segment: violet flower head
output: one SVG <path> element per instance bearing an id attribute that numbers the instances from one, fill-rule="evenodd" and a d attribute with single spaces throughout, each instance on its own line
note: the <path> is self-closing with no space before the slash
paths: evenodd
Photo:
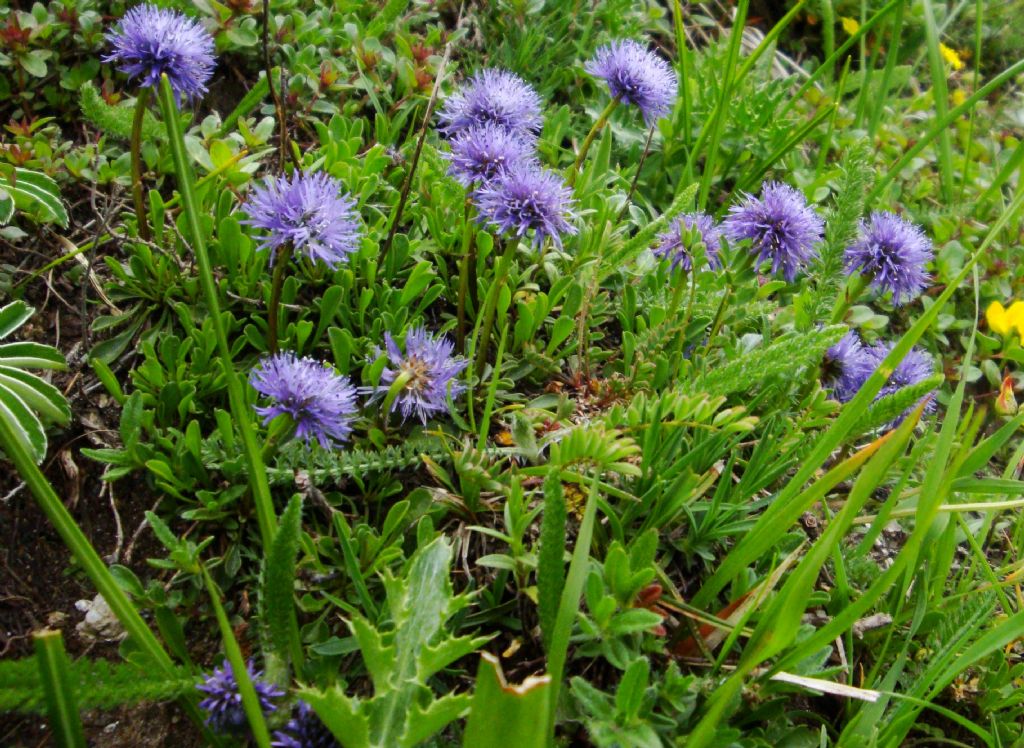
<path id="1" fill-rule="evenodd" d="M 454 347 L 451 341 L 445 337 L 433 338 L 422 328 L 413 327 L 406 332 L 403 352 L 389 333 L 385 334 L 386 353 L 389 364 L 383 370 L 379 387 L 364 388 L 377 399 L 384 397 L 398 377 L 405 377 L 405 382 L 391 406 L 391 413 L 399 409 L 404 420 L 415 414 L 425 425 L 430 416 L 447 411 L 447 397 L 449 393 L 453 399 L 459 396 L 466 388 L 457 378 L 467 365 L 466 359 L 452 356 Z"/>
<path id="2" fill-rule="evenodd" d="M 282 730 L 275 731 L 271 745 L 275 748 L 342 748 L 340 744 L 310 706 L 306 702 L 299 700 L 296 705 L 293 715 Z"/>
<path id="3" fill-rule="evenodd" d="M 675 220 L 668 231 L 659 235 L 659 242 L 652 252 L 658 257 L 670 260 L 672 269 L 681 267 L 688 272 L 692 266 L 691 250 L 686 246 L 684 231 L 696 232 L 705 249 L 705 253 L 709 266 L 713 269 L 721 269 L 720 255 L 722 231 L 710 215 L 701 212 L 682 215 Z"/>
<path id="4" fill-rule="evenodd" d="M 451 141 L 450 165 L 448 173 L 467 188 L 477 183 L 490 181 L 514 166 L 535 161 L 535 153 L 533 144 L 525 140 L 516 132 L 492 123 L 462 129 Z"/>
<path id="5" fill-rule="evenodd" d="M 208 696 L 199 703 L 200 708 L 207 712 L 206 724 L 218 732 L 230 734 L 242 734 L 248 730 L 248 721 L 244 711 L 237 681 L 229 661 L 225 659 L 220 668 L 216 668 L 197 688 Z M 272 684 L 261 680 L 262 672 L 253 670 L 253 664 L 250 659 L 245 665 L 253 683 L 263 715 L 268 715 L 276 710 L 277 706 L 274 701 L 282 697 L 285 693 Z"/>
<path id="6" fill-rule="evenodd" d="M 863 383 L 875 368 L 875 363 L 869 357 L 857 333 L 852 330 L 826 351 L 823 372 L 824 384 L 832 393 L 837 401 L 846 402 L 853 398 Z"/>
<path id="7" fill-rule="evenodd" d="M 541 98 L 533 88 L 517 75 L 506 70 L 489 68 L 479 71 L 458 91 L 448 98 L 439 113 L 442 133 L 450 137 L 469 127 L 491 123 L 505 128 L 518 134 L 524 139 L 532 140 L 542 127 Z"/>
<path id="8" fill-rule="evenodd" d="M 660 118 L 669 113 L 676 97 L 678 84 L 676 75 L 668 62 L 652 52 L 639 42 L 627 39 L 614 42 L 598 50 L 595 55 L 585 66 L 585 70 L 592 75 L 603 79 L 607 83 L 612 98 L 625 103 L 636 105 L 640 110 L 647 125 L 651 126 Z"/>
<path id="9" fill-rule="evenodd" d="M 933 258 L 932 243 L 919 227 L 894 214 L 886 212 L 873 212 L 868 223 L 861 222 L 860 238 L 844 251 L 848 272 L 858 272 L 871 278 L 871 285 L 880 291 L 891 290 L 894 304 L 900 305 L 917 297 L 927 288 L 929 279 L 924 266 Z"/>
<path id="10" fill-rule="evenodd" d="M 330 367 L 310 358 L 299 358 L 292 352 L 282 352 L 272 356 L 264 357 L 250 374 L 250 383 L 259 393 L 273 401 L 267 406 L 254 408 L 267 424 L 280 414 L 289 414 L 295 425 L 295 437 L 304 439 L 308 445 L 314 437 L 325 449 L 347 440 L 352 430 L 352 422 L 356 412 L 356 388 L 351 385 L 347 377 L 338 374 Z"/>
<path id="11" fill-rule="evenodd" d="M 742 204 L 731 208 L 724 222 L 725 233 L 732 241 L 752 240 L 752 252 L 758 253 L 758 262 L 771 260 L 773 273 L 782 271 L 787 281 L 793 281 L 800 267 L 807 264 L 816 254 L 816 246 L 823 237 L 824 222 L 807 203 L 803 195 L 790 186 L 775 182 L 767 182 L 763 185 L 761 199 L 748 195 Z"/>
<path id="12" fill-rule="evenodd" d="M 546 238 L 550 238 L 557 248 L 562 249 L 562 236 L 576 234 L 578 230 L 571 222 L 575 217 L 572 191 L 558 174 L 530 163 L 516 165 L 479 189 L 474 196 L 480 220 L 494 225 L 501 233 L 522 237 L 532 230 L 534 245 L 539 248 Z"/>
<path id="13" fill-rule="evenodd" d="M 200 97 L 207 89 L 207 83 L 215 67 L 214 42 L 208 31 L 198 22 L 176 11 L 145 4 L 131 8 L 124 16 L 118 29 L 109 31 L 104 37 L 114 50 L 101 59 L 105 62 L 117 64 L 119 70 L 138 80 L 142 87 L 157 87 L 162 74 L 166 74 L 177 103 Z"/>
<path id="14" fill-rule="evenodd" d="M 289 177 L 283 176 L 269 179 L 255 189 L 247 204 L 247 211 L 251 217 L 242 223 L 267 231 L 257 248 L 270 251 L 269 263 L 272 267 L 279 248 L 290 243 L 294 250 L 315 262 L 320 261 L 333 270 L 347 261 L 350 255 L 358 250 L 361 238 L 361 230 L 356 209 L 356 201 L 344 191 L 339 181 L 324 173 L 297 173 Z"/>

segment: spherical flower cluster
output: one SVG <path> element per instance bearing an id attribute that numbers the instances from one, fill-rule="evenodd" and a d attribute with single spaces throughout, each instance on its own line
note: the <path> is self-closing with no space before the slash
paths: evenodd
<path id="1" fill-rule="evenodd" d="M 863 345 L 857 334 L 851 331 L 826 353 L 824 383 L 831 390 L 834 397 L 841 402 L 849 402 L 894 348 L 894 343 L 879 343 L 868 346 Z M 902 360 L 876 396 L 875 401 L 927 380 L 934 372 L 934 362 L 931 356 L 915 346 Z M 911 407 L 888 426 L 895 427 L 910 412 Z M 925 411 L 934 410 L 934 401 L 929 401 Z"/>
<path id="2" fill-rule="evenodd" d="M 713 217 L 705 213 L 690 213 L 679 217 L 673 223 L 668 231 L 659 235 L 658 244 L 653 251 L 657 257 L 670 260 L 673 269 L 681 267 L 688 272 L 692 266 L 692 252 L 686 245 L 686 237 L 684 233 L 695 233 L 704 246 L 704 250 L 709 266 L 713 269 L 719 269 L 722 265 L 720 257 L 722 229 L 714 223 Z"/>
<path id="3" fill-rule="evenodd" d="M 340 748 L 340 744 L 334 736 L 323 723 L 311 707 L 305 702 L 300 700 L 297 703 L 292 716 L 282 730 L 275 731 L 271 745 L 275 748 Z"/>
<path id="4" fill-rule="evenodd" d="M 157 87 L 162 75 L 166 74 L 177 102 L 197 98 L 205 92 L 215 64 L 213 38 L 200 23 L 178 12 L 146 4 L 134 7 L 127 12 L 117 30 L 109 31 L 105 38 L 114 50 L 102 58 L 104 62 L 115 63 L 121 71 L 138 80 L 142 87 Z"/>
<path id="5" fill-rule="evenodd" d="M 475 197 L 480 220 L 490 223 L 502 233 L 522 237 L 532 230 L 534 243 L 539 249 L 546 238 L 550 238 L 556 247 L 562 248 L 562 236 L 577 234 L 577 229 L 571 222 L 575 217 L 572 193 L 560 176 L 549 170 L 530 164 L 521 164 L 508 170 L 478 190 Z"/>
<path id="6" fill-rule="evenodd" d="M 861 236 L 844 252 L 848 272 L 858 272 L 871 278 L 871 285 L 880 291 L 891 291 L 894 304 L 898 305 L 915 298 L 923 292 L 928 285 L 929 277 L 924 267 L 933 257 L 931 242 L 919 227 L 894 214 L 885 212 L 874 212 L 870 217 L 869 222 L 861 224 Z"/>
<path id="7" fill-rule="evenodd" d="M 384 397 L 396 380 L 401 377 L 405 380 L 391 406 L 391 413 L 399 409 L 404 420 L 415 414 L 424 425 L 432 414 L 447 411 L 447 396 L 456 397 L 465 390 L 465 386 L 455 378 L 466 368 L 468 362 L 460 357 L 453 357 L 454 345 L 445 337 L 433 338 L 422 328 L 413 328 L 407 331 L 404 342 L 404 353 L 389 333 L 385 334 L 386 352 L 389 366 L 383 369 L 380 386 L 366 390 L 377 398 Z"/>
<path id="8" fill-rule="evenodd" d="M 647 125 L 651 126 L 660 118 L 669 113 L 676 96 L 678 84 L 676 74 L 665 60 L 647 49 L 643 44 L 633 40 L 619 40 L 599 49 L 585 67 L 588 73 L 602 79 L 607 83 L 612 98 L 638 107 Z"/>
<path id="9" fill-rule="evenodd" d="M 451 148 L 449 174 L 467 188 L 480 183 L 485 183 L 500 176 L 509 169 L 522 165 L 533 164 L 536 160 L 533 144 L 511 130 L 493 122 L 461 130 L 451 141 Z"/>
<path id="10" fill-rule="evenodd" d="M 447 99 L 439 114 L 442 125 L 441 131 L 451 138 L 466 128 L 492 123 L 507 129 L 526 139 L 535 138 L 542 125 L 540 97 L 533 88 L 517 75 L 508 71 L 499 69 L 485 69 L 476 73 L 463 88 Z"/>
<path id="11" fill-rule="evenodd" d="M 299 358 L 292 352 L 284 352 L 262 359 L 250 375 L 250 383 L 258 392 L 271 400 L 271 405 L 254 409 L 267 424 L 279 415 L 288 414 L 295 424 L 295 437 L 304 439 L 309 444 L 314 437 L 325 449 L 346 440 L 351 432 L 351 426 L 356 410 L 356 391 L 347 378 L 338 374 L 330 367 L 310 358 Z"/>
<path id="12" fill-rule="evenodd" d="M 339 181 L 323 173 L 307 173 L 297 172 L 291 178 L 284 176 L 269 179 L 255 190 L 246 205 L 250 218 L 242 222 L 268 232 L 259 245 L 259 250 L 269 250 L 271 266 L 279 248 L 290 243 L 294 250 L 315 262 L 321 261 L 333 270 L 348 260 L 349 255 L 357 251 L 361 238 L 361 230 L 356 209 L 356 201 L 344 191 Z"/>
<path id="13" fill-rule="evenodd" d="M 207 714 L 206 724 L 218 732 L 238 735 L 246 732 L 248 725 L 237 681 L 230 663 L 224 659 L 222 666 L 214 670 L 197 688 L 208 696 L 198 704 Z M 246 664 L 246 668 L 255 688 L 261 709 L 265 716 L 275 711 L 277 707 L 274 701 L 284 696 L 284 692 L 273 685 L 262 680 L 262 672 L 254 671 L 251 659 Z"/>
<path id="14" fill-rule="evenodd" d="M 751 250 L 758 255 L 759 263 L 770 259 L 773 273 L 781 270 L 788 281 L 793 281 L 799 269 L 810 261 L 816 254 L 816 246 L 823 238 L 824 222 L 807 203 L 803 195 L 788 185 L 768 181 L 763 185 L 761 199 L 748 195 L 742 204 L 731 208 L 728 217 L 724 220 L 725 233 L 732 241 L 751 240 Z"/>

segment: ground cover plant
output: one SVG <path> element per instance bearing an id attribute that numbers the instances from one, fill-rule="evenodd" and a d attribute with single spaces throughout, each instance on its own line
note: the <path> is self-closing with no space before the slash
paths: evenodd
<path id="1" fill-rule="evenodd" d="M 1024 362 L 1022 44 L 1008 29 L 1024 4 L 922 0 L 798 0 L 789 3 L 525 2 L 249 0 L 142 3 L 58 0 L 0 9 L 0 520 L 4 582 L 0 603 L 0 744 L 80 746 L 679 746 L 1024 745 L 1023 418 L 1015 398 Z"/>

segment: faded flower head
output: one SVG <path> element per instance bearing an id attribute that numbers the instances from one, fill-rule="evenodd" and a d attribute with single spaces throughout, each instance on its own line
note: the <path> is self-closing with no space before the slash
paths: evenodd
<path id="1" fill-rule="evenodd" d="M 108 31 L 105 38 L 114 50 L 102 58 L 104 62 L 115 63 L 121 71 L 133 78 L 138 78 L 141 86 L 154 88 L 158 85 L 162 74 L 166 74 L 177 101 L 199 98 L 205 92 L 215 64 L 213 38 L 200 23 L 179 12 L 146 4 L 131 8 L 123 18 L 117 30 Z"/>
<path id="2" fill-rule="evenodd" d="M 356 390 L 345 376 L 339 375 L 330 367 L 311 358 L 299 358 L 292 352 L 282 352 L 262 359 L 250 374 L 250 384 L 260 393 L 272 401 L 269 406 L 254 408 L 267 424 L 281 414 L 288 414 L 295 425 L 295 436 L 309 443 L 314 437 L 325 449 L 346 440 L 352 430 L 351 424 L 356 412 Z"/>
<path id="3" fill-rule="evenodd" d="M 225 659 L 220 668 L 216 668 L 197 688 L 208 696 L 199 703 L 200 708 L 207 712 L 206 723 L 216 731 L 231 734 L 245 733 L 248 723 L 243 707 L 237 681 L 230 663 Z M 253 670 L 253 664 L 250 659 L 246 664 L 246 668 L 255 688 L 263 714 L 267 715 L 275 711 L 278 706 L 273 702 L 285 693 L 272 684 L 261 680 L 262 672 Z"/>
<path id="4" fill-rule="evenodd" d="M 341 748 L 340 744 L 320 719 L 315 712 L 306 702 L 299 700 L 296 704 L 293 715 L 282 730 L 275 731 L 271 745 L 275 748 Z"/>
<path id="5" fill-rule="evenodd" d="M 826 388 L 831 389 L 835 399 L 845 403 L 853 397 L 873 370 L 857 333 L 851 330 L 838 342 L 826 351 L 823 372 L 823 377 Z"/>
<path id="6" fill-rule="evenodd" d="M 701 212 L 686 214 L 676 219 L 668 231 L 659 235 L 658 244 L 653 251 L 656 256 L 670 260 L 673 269 L 681 266 L 685 270 L 690 271 L 692 264 L 691 250 L 686 245 L 686 232 L 695 232 L 704 246 L 708 264 L 713 269 L 721 268 L 720 256 L 722 231 L 710 215 Z"/>
<path id="7" fill-rule="evenodd" d="M 593 58 L 584 66 L 587 72 L 606 81 L 613 99 L 638 106 L 648 127 L 669 113 L 676 97 L 678 81 L 675 73 L 667 62 L 637 41 L 627 39 L 614 42 L 598 50 Z"/>
<path id="8" fill-rule="evenodd" d="M 381 377 L 381 384 L 375 388 L 366 388 L 377 398 L 384 397 L 398 377 L 405 377 L 405 382 L 391 406 L 391 412 L 400 410 L 404 420 L 415 414 L 425 424 L 430 416 L 447 410 L 447 396 L 450 392 L 452 399 L 458 396 L 467 388 L 456 379 L 469 363 L 460 357 L 453 357 L 454 345 L 445 337 L 433 338 L 422 328 L 413 327 L 406 331 L 404 353 L 389 333 L 385 334 L 386 352 L 389 366 L 384 367 Z"/>
<path id="9" fill-rule="evenodd" d="M 492 123 L 462 129 L 451 141 L 450 165 L 448 173 L 467 188 L 476 183 L 490 181 L 514 166 L 535 161 L 534 146 L 514 131 Z"/>
<path id="10" fill-rule="evenodd" d="M 578 230 L 570 221 L 574 219 L 572 191 L 558 174 L 531 163 L 516 165 L 479 189 L 475 195 L 480 220 L 491 223 L 502 233 L 521 237 L 533 230 L 535 246 L 540 247 L 547 237 L 561 250 L 563 234 L 574 235 Z"/>
<path id="11" fill-rule="evenodd" d="M 533 88 L 517 75 L 506 70 L 490 68 L 479 71 L 458 91 L 447 99 L 439 114 L 442 125 L 440 130 L 451 138 L 468 127 L 491 123 L 505 128 L 518 134 L 525 139 L 532 139 L 540 131 L 542 124 L 540 97 Z"/>
<path id="12" fill-rule="evenodd" d="M 928 285 L 929 276 L 925 271 L 925 266 L 933 257 L 932 244 L 919 227 L 894 214 L 885 212 L 874 212 L 867 223 L 861 223 L 860 238 L 844 251 L 848 272 L 858 272 L 872 278 L 871 285 L 880 291 L 891 290 L 894 304 L 899 305 L 920 295 Z"/>
<path id="13" fill-rule="evenodd" d="M 270 251 L 269 263 L 273 265 L 278 248 L 290 243 L 294 250 L 314 261 L 321 261 L 333 270 L 347 261 L 349 256 L 358 250 L 361 234 L 355 200 L 345 192 L 340 182 L 327 174 L 297 172 L 290 177 L 283 176 L 266 180 L 264 184 L 255 189 L 247 204 L 247 210 L 250 216 L 244 223 L 268 232 L 259 245 L 259 249 Z"/>
<path id="14" fill-rule="evenodd" d="M 787 281 L 793 281 L 800 267 L 807 264 L 816 254 L 816 245 L 823 238 L 824 222 L 807 203 L 803 195 L 790 186 L 775 182 L 767 182 L 763 185 L 761 199 L 748 195 L 741 205 L 733 206 L 724 222 L 725 234 L 733 241 L 752 240 L 752 251 L 758 254 L 759 263 L 771 259 L 773 272 L 782 271 Z"/>

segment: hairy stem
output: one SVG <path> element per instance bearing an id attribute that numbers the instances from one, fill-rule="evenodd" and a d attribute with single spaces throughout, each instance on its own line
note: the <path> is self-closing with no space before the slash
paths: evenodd
<path id="1" fill-rule="evenodd" d="M 612 113 L 619 103 L 618 99 L 612 98 L 593 125 L 582 143 L 572 171 L 569 176 L 568 181 L 570 185 L 574 184 L 576 176 L 579 171 L 594 140 L 607 123 Z"/>
<path id="2" fill-rule="evenodd" d="M 275 252 L 275 263 L 272 278 L 271 294 L 268 306 L 268 352 L 272 355 L 277 353 L 279 345 L 279 325 L 281 293 L 286 269 L 291 252 L 290 244 L 282 244 Z"/>
<path id="3" fill-rule="evenodd" d="M 472 202 L 468 197 L 465 202 L 464 223 L 462 241 L 462 258 L 459 277 L 459 288 L 457 304 L 457 346 L 460 351 L 464 349 L 466 333 L 466 314 L 469 301 L 469 291 L 471 283 L 474 287 L 476 283 L 475 270 L 475 263 L 472 250 L 475 238 L 475 231 L 472 219 Z"/>
<path id="4" fill-rule="evenodd" d="M 130 147 L 132 194 L 134 206 L 136 212 L 139 237 L 145 241 L 151 241 L 151 233 L 148 220 L 148 212 L 145 204 L 142 181 L 142 160 L 141 151 L 142 131 L 145 114 L 150 95 L 150 89 L 146 87 L 141 87 L 137 95 L 131 134 Z"/>

